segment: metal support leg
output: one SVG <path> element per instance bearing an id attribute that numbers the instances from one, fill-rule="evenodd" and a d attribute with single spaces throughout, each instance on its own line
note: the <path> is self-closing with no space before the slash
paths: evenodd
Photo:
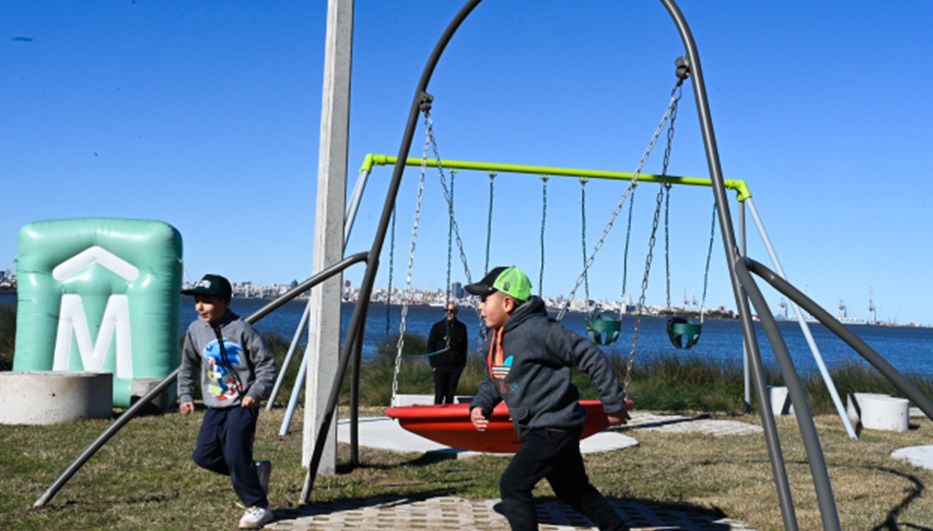
<path id="1" fill-rule="evenodd" d="M 888 362 L 829 313 L 779 275 L 762 264 L 746 258 L 749 270 L 759 276 L 777 290 L 792 300 L 850 346 L 911 400 L 916 406 L 920 408 L 929 419 L 933 420 L 933 402 L 923 392 L 891 366 Z"/>
<path id="2" fill-rule="evenodd" d="M 835 386 L 814 339 L 808 324 L 798 306 L 792 301 L 792 308 L 797 316 L 797 320 L 824 382 L 829 392 L 838 414 L 850 438 L 857 439 L 857 434 L 852 426 Z M 765 247 L 778 274 L 786 280 L 786 276 L 758 213 L 751 198 L 747 199 L 750 214 L 756 225 Z"/>
<path id="3" fill-rule="evenodd" d="M 290 345 L 281 367 L 272 391 L 266 405 L 266 410 L 271 411 L 286 375 L 293 356 L 297 348 L 300 339 L 306 327 L 310 310 L 310 299 L 301 317 Z"/>
<path id="4" fill-rule="evenodd" d="M 795 415 L 805 448 L 810 469 L 816 492 L 824 530 L 840 530 L 841 527 L 825 460 L 804 388 L 798 377 L 785 342 L 761 293 L 751 276 L 747 268 L 748 259 L 740 259 L 735 268 L 739 280 L 755 308 L 776 357 L 795 410 Z"/>
<path id="5" fill-rule="evenodd" d="M 355 339 L 355 344 L 353 354 L 353 370 L 351 382 L 350 407 L 350 463 L 351 467 L 356 467 L 360 465 L 359 452 L 359 399 L 360 375 L 362 364 L 362 347 L 365 334 L 365 326 L 368 308 L 364 308 L 361 325 Z"/>

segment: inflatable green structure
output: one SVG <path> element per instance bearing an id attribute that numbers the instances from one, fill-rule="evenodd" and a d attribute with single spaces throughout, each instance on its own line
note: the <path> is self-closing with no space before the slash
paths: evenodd
<path id="1" fill-rule="evenodd" d="M 182 238 L 175 228 L 161 221 L 99 218 L 40 221 L 28 224 L 21 229 L 17 256 L 18 300 L 14 371 L 97 371 L 113 373 L 113 405 L 122 407 L 129 406 L 133 396 L 144 394 L 148 386 L 165 378 L 178 364 L 178 326 L 179 294 L 182 271 Z"/>

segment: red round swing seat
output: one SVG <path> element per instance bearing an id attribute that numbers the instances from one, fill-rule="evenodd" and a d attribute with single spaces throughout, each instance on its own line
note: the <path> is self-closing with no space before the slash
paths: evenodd
<path id="1" fill-rule="evenodd" d="M 495 407 L 487 428 L 484 432 L 477 431 L 470 420 L 470 404 L 400 406 L 387 408 L 385 412 L 388 417 L 398 420 L 402 428 L 433 441 L 458 449 L 494 453 L 515 453 L 521 445 L 510 417 L 506 403 L 502 402 Z M 580 400 L 580 404 L 586 412 L 587 416 L 581 436 L 581 440 L 603 430 L 610 425 L 600 400 Z M 626 401 L 630 408 L 633 403 Z"/>

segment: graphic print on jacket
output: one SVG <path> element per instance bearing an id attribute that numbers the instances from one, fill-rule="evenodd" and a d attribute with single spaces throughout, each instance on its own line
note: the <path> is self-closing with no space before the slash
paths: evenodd
<path id="1" fill-rule="evenodd" d="M 208 343 L 202 352 L 202 356 L 206 362 L 202 364 L 208 380 L 207 391 L 220 401 L 233 400 L 239 396 L 238 382 L 234 373 L 236 367 L 240 366 L 243 358 L 243 348 L 238 344 L 224 338 L 224 349 L 228 360 L 224 361 L 223 354 L 216 339 Z"/>
<path id="2" fill-rule="evenodd" d="M 504 353 L 502 347 L 502 336 L 503 332 L 501 328 L 494 332 L 490 342 L 490 347 L 487 360 L 490 373 L 490 378 L 502 395 L 508 394 L 511 390 L 511 386 L 504 381 L 510 373 L 513 362 L 513 356 L 504 357 Z"/>

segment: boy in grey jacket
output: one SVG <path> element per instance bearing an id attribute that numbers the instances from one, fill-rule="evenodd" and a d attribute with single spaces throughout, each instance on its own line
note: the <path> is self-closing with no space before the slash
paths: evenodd
<path id="1" fill-rule="evenodd" d="M 578 403 L 579 393 L 571 381 L 572 368 L 577 367 L 587 372 L 598 389 L 610 424 L 617 425 L 628 421 L 624 396 L 608 359 L 593 343 L 567 330 L 559 323 L 549 318 L 542 300 L 531 295 L 531 284 L 526 275 L 516 267 L 496 267 L 480 281 L 464 288 L 470 293 L 481 297 L 481 313 L 489 330 L 488 378 L 480 387 L 471 404 L 471 420 L 477 430 L 484 431 L 494 407 L 501 401 L 505 401 L 522 444 L 502 476 L 500 483 L 502 510 L 513 530 L 537 530 L 537 518 L 532 491 L 537 482 L 546 478 L 560 499 L 595 522 L 601 530 L 628 529 L 609 503 L 589 482 L 579 449 L 579 437 L 587 415 Z"/>
<path id="2" fill-rule="evenodd" d="M 222 276 L 207 274 L 193 289 L 183 290 L 181 294 L 194 296 L 199 319 L 190 325 L 185 335 L 177 384 L 181 414 L 186 415 L 194 411 L 193 400 L 195 381 L 199 379 L 202 398 L 207 409 L 199 433 L 193 457 L 197 465 L 214 472 L 230 476 L 236 494 L 247 509 L 239 524 L 240 529 L 258 529 L 273 519 L 267 497 L 271 463 L 267 461 L 253 462 L 253 444 L 261 400 L 268 398 L 275 379 L 275 362 L 258 333 L 245 321 L 228 309 L 233 290 L 228 280 Z"/>

